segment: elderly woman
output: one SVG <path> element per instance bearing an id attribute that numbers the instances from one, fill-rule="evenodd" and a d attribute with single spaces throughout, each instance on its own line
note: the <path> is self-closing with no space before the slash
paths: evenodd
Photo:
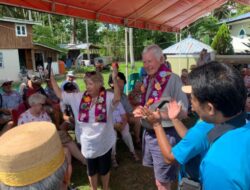
<path id="1" fill-rule="evenodd" d="M 46 121 L 51 122 L 51 118 L 49 116 L 46 111 L 44 111 L 43 105 L 44 105 L 46 101 L 46 97 L 43 95 L 39 93 L 35 93 L 29 97 L 28 102 L 30 106 L 30 108 L 22 114 L 20 116 L 18 120 L 18 125 L 36 121 Z M 71 155 L 77 159 L 83 164 L 85 165 L 85 159 L 79 150 L 77 146 L 70 136 L 69 136 L 67 132 L 63 131 L 58 131 L 61 141 L 64 147 L 66 147 Z M 71 165 L 68 166 L 71 167 Z"/>
<path id="2" fill-rule="evenodd" d="M 79 93 L 70 93 L 62 92 L 55 80 L 53 76 L 51 76 L 51 80 L 53 88 L 58 97 L 66 104 L 69 104 L 72 108 L 75 118 L 75 128 L 77 141 L 81 143 L 81 150 L 87 162 L 87 172 L 92 190 L 97 190 L 98 173 L 101 177 L 102 183 L 104 190 L 108 190 L 111 164 L 111 151 L 116 139 L 112 121 L 112 113 L 115 107 L 120 100 L 120 92 L 118 87 L 116 78 L 117 76 L 117 68 L 114 66 L 112 76 L 114 79 L 114 93 L 105 90 L 103 86 L 103 78 L 101 73 L 93 71 L 91 72 L 87 72 L 84 77 L 84 81 L 86 85 L 86 91 Z"/>
<path id="3" fill-rule="evenodd" d="M 39 93 L 35 93 L 29 97 L 28 102 L 30 106 L 30 107 L 28 110 L 21 114 L 18 120 L 18 125 L 23 124 L 28 122 L 39 121 L 46 121 L 51 122 L 51 119 L 48 114 L 44 111 L 43 106 L 45 104 L 46 100 L 46 96 L 43 95 Z"/>

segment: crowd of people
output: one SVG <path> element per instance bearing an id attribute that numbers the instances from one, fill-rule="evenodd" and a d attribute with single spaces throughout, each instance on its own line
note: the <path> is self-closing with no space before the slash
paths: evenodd
<path id="1" fill-rule="evenodd" d="M 189 188 L 209 190 L 224 189 L 239 189 L 246 190 L 250 189 L 250 164 L 249 159 L 250 137 L 250 126 L 246 112 L 250 113 L 250 99 L 248 93 L 248 69 L 240 74 L 237 70 L 225 64 L 216 62 L 208 62 L 199 64 L 189 73 L 187 69 L 183 69 L 180 77 L 172 72 L 169 62 L 166 62 L 161 49 L 158 45 L 151 45 L 144 48 L 142 53 L 143 67 L 145 74 L 142 80 L 136 82 L 135 87 L 128 95 L 124 94 L 124 87 L 126 83 L 126 78 L 123 73 L 118 71 L 118 67 L 114 64 L 108 82 L 110 89 L 105 89 L 103 77 L 99 69 L 90 72 L 86 72 L 83 79 L 87 90 L 80 92 L 73 72 L 69 70 L 66 80 L 59 86 L 52 71 L 45 90 L 41 87 L 42 82 L 36 75 L 32 75 L 22 89 L 21 94 L 11 88 L 13 80 L 5 80 L 1 85 L 3 92 L 1 96 L 0 122 L 1 126 L 0 149 L 0 188 L 4 190 L 27 189 L 48 190 L 67 189 L 69 185 L 72 171 L 71 159 L 72 155 L 86 167 L 91 190 L 97 190 L 99 175 L 102 183 L 102 189 L 109 190 L 109 185 L 111 167 L 118 167 L 116 156 L 116 142 L 118 134 L 127 146 L 134 160 L 140 160 L 135 148 L 139 146 L 142 150 L 142 165 L 153 168 L 156 189 L 161 190 L 170 190 L 173 182 L 179 181 L 179 188 L 184 190 Z M 181 120 L 187 117 L 189 112 L 195 112 L 200 119 L 189 130 Z M 68 130 L 75 130 L 76 141 L 69 135 Z M 131 134 L 134 133 L 134 141 Z"/>

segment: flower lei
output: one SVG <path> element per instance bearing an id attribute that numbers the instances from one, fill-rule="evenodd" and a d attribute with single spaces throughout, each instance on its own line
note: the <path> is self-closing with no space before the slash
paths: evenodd
<path id="1" fill-rule="evenodd" d="M 144 105 L 148 107 L 161 98 L 163 92 L 168 82 L 171 75 L 171 70 L 164 64 L 162 64 L 156 74 L 152 85 L 152 89 L 149 96 L 148 100 L 146 102 L 146 93 L 148 88 L 149 80 L 149 76 L 145 77 L 143 81 L 143 85 L 141 87 L 142 97 L 142 101 L 141 103 L 144 107 Z"/>
<path id="2" fill-rule="evenodd" d="M 99 95 L 97 98 L 97 100 L 95 106 L 95 121 L 98 122 L 105 122 L 107 121 L 106 108 L 106 92 L 105 88 L 102 87 L 100 90 Z M 85 91 L 82 97 L 81 102 L 79 107 L 79 111 L 78 120 L 81 122 L 89 122 L 89 112 L 92 100 L 92 97 Z"/>

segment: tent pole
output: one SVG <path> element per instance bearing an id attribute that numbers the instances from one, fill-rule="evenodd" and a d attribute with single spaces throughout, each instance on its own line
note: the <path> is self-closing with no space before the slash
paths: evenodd
<path id="1" fill-rule="evenodd" d="M 126 79 L 128 82 L 128 39 L 127 35 L 128 29 L 129 28 L 125 27 L 125 54 L 126 68 Z M 126 94 L 128 94 L 128 83 L 126 86 Z"/>

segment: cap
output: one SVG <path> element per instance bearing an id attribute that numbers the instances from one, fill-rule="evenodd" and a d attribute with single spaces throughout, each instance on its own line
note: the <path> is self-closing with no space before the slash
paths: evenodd
<path id="1" fill-rule="evenodd" d="M 8 83 L 12 83 L 14 81 L 9 79 L 4 79 L 1 83 L 1 88 L 4 84 Z"/>
<path id="2" fill-rule="evenodd" d="M 188 94 L 192 93 L 192 86 L 190 85 L 185 85 L 187 86 L 182 86 L 182 90 L 183 92 Z"/>
<path id="3" fill-rule="evenodd" d="M 75 71 L 68 71 L 67 76 L 71 77 L 75 77 L 74 72 Z"/>

